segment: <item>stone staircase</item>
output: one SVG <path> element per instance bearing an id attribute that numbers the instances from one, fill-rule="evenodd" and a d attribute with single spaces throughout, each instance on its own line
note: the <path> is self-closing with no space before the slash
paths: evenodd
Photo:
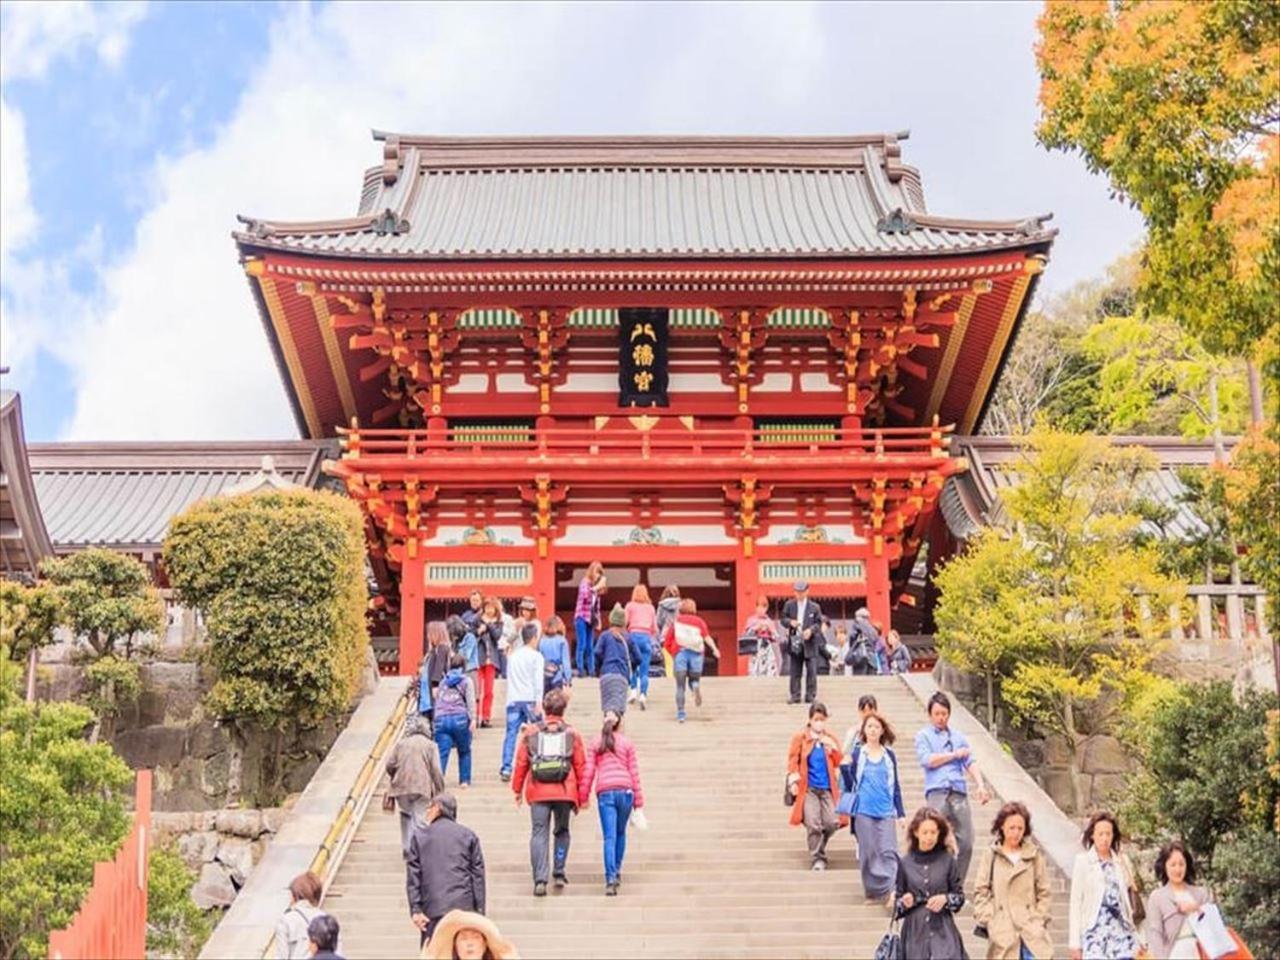
<path id="1" fill-rule="evenodd" d="M 528 856 L 529 816 L 497 776 L 503 731 L 499 727 L 478 731 L 472 788 L 457 791 L 456 757 L 447 778 L 459 801 L 459 819 L 480 834 L 487 863 L 488 913 L 526 957 L 870 957 L 889 919 L 882 906 L 865 903 L 848 831 L 832 838 L 830 870 L 810 872 L 802 827 L 790 827 L 781 801 L 789 736 L 804 724 L 806 707 L 786 705 L 786 679 L 714 678 L 704 682 L 705 703 L 682 725 L 675 723 L 672 680 L 654 679 L 648 711 L 629 710 L 624 728 L 637 744 L 650 830 L 629 832 L 622 890 L 617 898 L 604 898 L 600 827 L 595 806 L 575 818 L 566 889 L 534 900 Z M 408 920 L 396 815 L 381 813 L 379 797 L 372 803 L 329 891 L 326 906 L 341 923 L 344 954 L 351 959 L 417 956 L 419 936 Z M 818 693 L 831 712 L 830 728 L 841 738 L 854 719 L 859 695 L 872 692 L 896 732 L 908 815 L 922 803 L 922 778 L 910 741 L 925 719 L 919 700 L 899 678 L 822 677 Z M 579 680 L 567 719 L 589 736 L 599 731 L 598 693 L 594 681 Z M 1066 905 L 1061 876 L 1056 875 L 1053 931 L 1058 948 L 1065 951 Z M 983 956 L 986 944 L 972 938 L 973 917 L 967 905 L 958 919 L 972 956 Z M 975 827 L 982 842 L 998 803 L 975 808 Z M 971 894 L 979 860 L 975 854 L 966 892 Z"/>

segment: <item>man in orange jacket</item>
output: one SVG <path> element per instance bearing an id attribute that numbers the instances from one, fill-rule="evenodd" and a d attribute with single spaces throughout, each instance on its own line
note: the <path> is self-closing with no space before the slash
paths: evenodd
<path id="1" fill-rule="evenodd" d="M 529 803 L 532 823 L 530 851 L 535 897 L 546 896 L 548 879 L 553 875 L 557 889 L 567 884 L 566 865 L 570 844 L 570 816 L 578 810 L 579 784 L 585 768 L 585 752 L 582 736 L 564 721 L 567 699 L 562 689 L 552 689 L 543 697 L 544 720 L 526 726 L 522 731 L 511 782 L 517 807 L 523 802 Z M 548 861 L 548 843 L 554 818 L 554 871 Z"/>

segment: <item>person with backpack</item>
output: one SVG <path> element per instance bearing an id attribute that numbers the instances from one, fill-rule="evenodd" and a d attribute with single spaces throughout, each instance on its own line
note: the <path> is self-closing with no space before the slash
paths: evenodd
<path id="1" fill-rule="evenodd" d="M 682 724 L 686 721 L 685 702 L 686 684 L 693 693 L 695 704 L 702 707 L 701 679 L 704 665 L 704 649 L 709 647 L 715 657 L 719 660 L 720 653 L 705 621 L 696 614 L 696 604 L 693 598 L 683 598 L 680 603 L 680 612 L 668 628 L 664 641 L 664 649 L 672 653 L 676 682 L 676 697 L 677 721 Z"/>
<path id="2" fill-rule="evenodd" d="M 506 725 L 499 777 L 505 782 L 511 779 L 517 740 L 525 725 L 535 720 L 541 708 L 546 676 L 544 659 L 539 649 L 540 639 L 535 629 L 528 631 L 528 638 L 510 656 L 507 666 L 507 688 Z"/>
<path id="3" fill-rule="evenodd" d="M 678 615 L 681 599 L 679 587 L 675 583 L 666 585 L 656 608 L 655 623 L 657 632 L 656 637 L 660 639 L 666 637 L 668 629 Z M 668 677 L 674 677 L 674 668 L 673 655 L 663 647 L 664 675 Z"/>
<path id="4" fill-rule="evenodd" d="M 289 885 L 290 904 L 276 925 L 274 942 L 276 960 L 301 960 L 310 956 L 307 931 L 309 925 L 316 917 L 328 916 L 320 907 L 323 891 L 322 882 L 317 875 L 309 871 L 295 877 Z"/>
<path id="5" fill-rule="evenodd" d="M 465 620 L 457 615 L 451 615 L 446 620 L 446 628 L 449 634 L 452 648 L 464 658 L 464 672 L 472 679 L 474 687 L 476 679 L 479 666 L 479 643 L 476 635 L 468 626 Z"/>
<path id="6" fill-rule="evenodd" d="M 606 712 L 601 734 L 593 739 L 586 751 L 585 771 L 579 783 L 579 807 L 584 810 L 589 806 L 591 789 L 595 783 L 602 834 L 606 896 L 617 896 L 626 846 L 626 831 L 632 811 L 643 809 L 644 801 L 634 744 L 620 730 L 622 718 L 614 712 Z"/>
<path id="7" fill-rule="evenodd" d="M 856 836 L 863 890 L 869 901 L 886 902 L 895 884 L 898 867 L 896 844 L 896 822 L 905 818 L 897 757 L 891 746 L 895 738 L 891 727 L 879 713 L 869 712 L 862 720 L 860 732 L 847 762 L 841 766 L 841 778 L 844 795 L 839 812 L 851 817 L 851 831 Z"/>
<path id="8" fill-rule="evenodd" d="M 544 658 L 545 690 L 559 689 L 571 686 L 572 676 L 572 664 L 569 646 L 565 633 L 566 629 L 564 622 L 559 616 L 552 616 L 546 622 L 543 634 L 537 646 Z"/>
<path id="9" fill-rule="evenodd" d="M 459 764 L 460 787 L 467 788 L 471 784 L 472 738 L 476 725 L 476 699 L 474 681 L 464 670 L 465 662 L 462 653 L 454 653 L 451 659 L 449 671 L 438 687 L 435 703 L 434 738 L 439 751 L 442 774 L 446 774 L 451 750 L 457 748 Z"/>
<path id="10" fill-rule="evenodd" d="M 581 783 L 585 772 L 585 751 L 581 736 L 563 720 L 568 701 L 563 690 L 551 690 L 542 700 L 543 720 L 526 728 L 522 736 L 511 781 L 517 808 L 523 802 L 529 803 L 531 819 L 530 855 L 535 897 L 546 896 L 549 879 L 554 879 L 557 890 L 567 885 L 566 865 L 570 846 L 570 816 L 578 810 Z M 548 842 L 554 837 L 553 863 L 548 860 Z"/>
<path id="11" fill-rule="evenodd" d="M 868 610 L 864 606 L 856 612 L 845 659 L 845 664 L 855 676 L 877 675 L 881 672 L 876 652 L 876 646 L 880 639 L 871 623 Z"/>
<path id="12" fill-rule="evenodd" d="M 787 643 L 789 667 L 789 704 L 799 703 L 801 692 L 801 674 L 804 674 L 804 701 L 811 704 L 816 700 L 818 664 L 821 649 L 824 643 L 822 626 L 823 618 L 820 606 L 808 597 L 808 583 L 800 579 L 793 586 L 795 597 L 784 604 L 780 624 L 788 639 Z"/>
<path id="13" fill-rule="evenodd" d="M 625 628 L 626 616 L 624 609 L 620 604 L 615 604 L 609 615 L 609 627 L 601 632 L 595 642 L 594 658 L 599 670 L 599 691 L 602 713 L 612 712 L 620 716 L 626 711 L 633 665 L 638 660 L 640 653 Z"/>

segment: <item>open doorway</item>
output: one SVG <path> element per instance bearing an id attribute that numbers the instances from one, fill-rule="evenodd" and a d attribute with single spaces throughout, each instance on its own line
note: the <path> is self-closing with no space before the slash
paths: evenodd
<path id="1" fill-rule="evenodd" d="M 724 657 L 736 657 L 736 629 L 734 567 L 732 563 L 708 564 L 650 563 L 622 563 L 606 566 L 607 589 L 602 601 L 602 611 L 605 619 L 614 603 L 627 604 L 637 583 L 644 583 L 655 605 L 666 587 L 673 583 L 679 587 L 682 597 L 692 597 L 696 602 L 699 615 L 705 620 Z M 556 610 L 565 620 L 572 635 L 572 620 L 578 585 L 586 570 L 586 564 L 563 563 L 556 566 Z M 722 672 L 720 661 L 707 656 L 704 673 L 711 676 Z"/>

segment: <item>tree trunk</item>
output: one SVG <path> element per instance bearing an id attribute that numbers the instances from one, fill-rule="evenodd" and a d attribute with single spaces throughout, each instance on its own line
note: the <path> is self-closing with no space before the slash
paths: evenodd
<path id="1" fill-rule="evenodd" d="M 1063 708 L 1063 729 L 1070 753 L 1068 772 L 1075 809 L 1071 812 L 1078 815 L 1087 809 L 1087 799 L 1084 795 L 1083 778 L 1077 750 L 1078 734 L 1074 718 L 1074 709 L 1072 703 L 1066 702 Z"/>
<path id="2" fill-rule="evenodd" d="M 1254 427 L 1263 423 L 1265 415 L 1264 408 L 1263 391 L 1259 368 L 1251 358 L 1245 360 L 1250 402 L 1250 422 Z"/>
<path id="3" fill-rule="evenodd" d="M 243 734 L 235 723 L 229 725 L 228 769 L 227 792 L 224 806 L 229 808 L 239 806 L 241 798 L 243 757 L 245 745 Z"/>
<path id="4" fill-rule="evenodd" d="M 34 703 L 35 699 L 36 679 L 36 675 L 38 660 L 38 649 L 33 645 L 28 654 L 26 667 L 25 688 L 25 698 L 27 703 Z"/>
<path id="5" fill-rule="evenodd" d="M 986 672 L 987 727 L 993 736 L 996 736 L 996 731 L 994 705 L 994 675 L 990 672 Z"/>
<path id="6" fill-rule="evenodd" d="M 1210 375 L 1208 386 L 1215 463 L 1222 464 L 1227 462 L 1225 443 L 1222 431 L 1219 398 L 1219 380 L 1217 372 Z M 1227 529 L 1228 549 L 1231 555 L 1230 570 L 1230 582 L 1234 585 L 1240 585 L 1242 581 L 1241 571 L 1238 556 L 1238 544 L 1234 533 Z"/>

